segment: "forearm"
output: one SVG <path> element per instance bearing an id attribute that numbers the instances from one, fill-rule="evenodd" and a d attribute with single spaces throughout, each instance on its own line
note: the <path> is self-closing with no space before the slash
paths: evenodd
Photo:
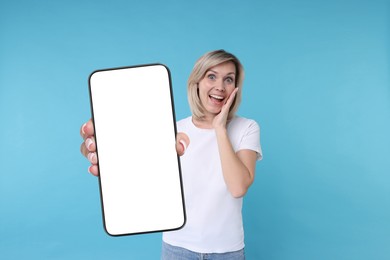
<path id="1" fill-rule="evenodd" d="M 240 197 L 244 196 L 247 191 L 249 187 L 252 183 L 254 178 L 254 173 L 250 171 L 247 167 L 241 160 L 238 155 L 234 151 L 232 145 L 228 136 L 226 128 L 222 127 L 215 129 L 216 133 L 221 163 L 223 175 L 226 184 L 231 194 L 235 197 Z"/>

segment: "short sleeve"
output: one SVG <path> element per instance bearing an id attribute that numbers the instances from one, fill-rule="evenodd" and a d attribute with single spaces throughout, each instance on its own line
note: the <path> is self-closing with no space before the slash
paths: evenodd
<path id="1" fill-rule="evenodd" d="M 260 126 L 253 120 L 249 120 L 249 121 L 244 131 L 240 142 L 237 150 L 242 150 L 247 149 L 255 151 L 257 154 L 257 160 L 262 160 L 263 156 L 260 141 Z"/>

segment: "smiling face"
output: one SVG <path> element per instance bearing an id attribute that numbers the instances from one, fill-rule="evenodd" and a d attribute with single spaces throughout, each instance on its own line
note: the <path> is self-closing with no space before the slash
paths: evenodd
<path id="1" fill-rule="evenodd" d="M 213 67 L 206 71 L 205 75 L 198 84 L 198 94 L 202 105 L 204 109 L 205 116 L 209 118 L 213 118 L 220 112 L 222 107 L 226 102 L 226 101 L 235 88 L 236 84 L 236 68 L 234 62 L 225 62 Z"/>
<path id="2" fill-rule="evenodd" d="M 197 121 L 207 121 L 220 112 L 223 105 L 226 101 L 226 93 L 231 94 L 235 87 L 238 90 L 230 107 L 228 114 L 228 120 L 233 118 L 241 102 L 241 95 L 244 77 L 244 70 L 242 65 L 236 56 L 223 50 L 216 50 L 205 53 L 197 60 L 188 79 L 187 88 L 188 99 L 193 118 Z M 217 84 L 221 84 L 221 82 L 225 82 L 222 89 L 216 88 Z M 207 90 L 208 88 L 213 90 L 209 95 Z M 224 100 L 218 102 L 219 98 Z M 235 81 L 231 84 L 230 80 Z"/>

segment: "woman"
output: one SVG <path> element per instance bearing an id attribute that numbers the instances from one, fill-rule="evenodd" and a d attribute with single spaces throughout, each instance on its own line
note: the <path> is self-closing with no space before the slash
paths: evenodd
<path id="1" fill-rule="evenodd" d="M 245 259 L 244 252 L 244 235 L 242 219 L 242 198 L 254 180 L 256 161 L 262 159 L 262 153 L 260 145 L 260 130 L 258 124 L 252 120 L 236 116 L 235 114 L 240 104 L 244 74 L 242 65 L 234 55 L 222 50 L 205 53 L 195 64 L 188 81 L 187 90 L 192 116 L 186 118 L 177 122 L 178 133 L 176 148 L 181 157 L 181 163 L 187 219 L 185 226 L 177 231 L 165 232 L 163 236 L 162 259 L 203 259 L 206 255 L 206 259 Z M 93 163 L 88 170 L 94 175 L 98 174 L 92 123 L 90 121 L 81 127 L 81 134 L 85 141 L 81 146 L 81 151 Z"/>

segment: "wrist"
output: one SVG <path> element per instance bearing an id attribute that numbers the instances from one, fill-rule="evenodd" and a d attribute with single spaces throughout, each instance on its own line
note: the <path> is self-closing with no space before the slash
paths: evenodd
<path id="1" fill-rule="evenodd" d="M 217 135 L 222 134 L 227 134 L 227 130 L 225 126 L 218 126 L 214 127 L 214 129 Z"/>

